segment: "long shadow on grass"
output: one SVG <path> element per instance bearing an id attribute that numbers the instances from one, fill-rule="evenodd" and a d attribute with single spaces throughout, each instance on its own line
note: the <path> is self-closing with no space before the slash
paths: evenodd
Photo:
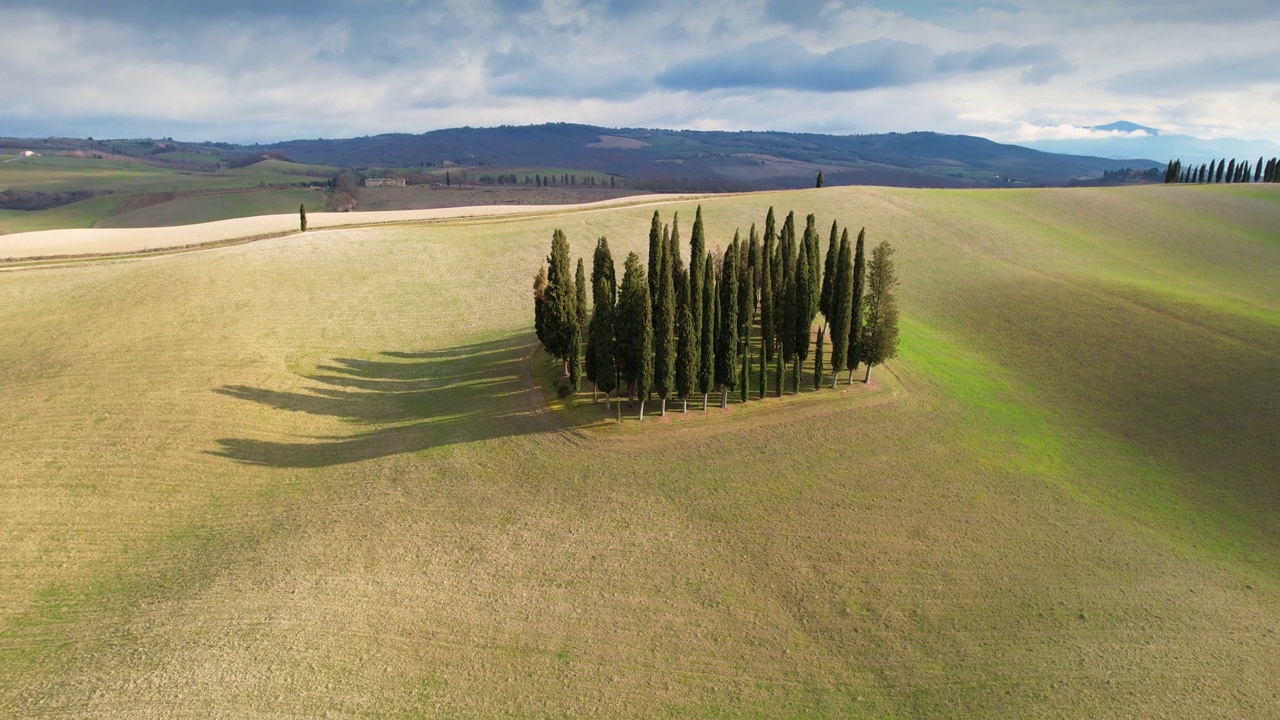
<path id="1" fill-rule="evenodd" d="M 283 410 L 338 418 L 361 427 L 349 435 L 307 437 L 291 442 L 236 438 L 218 439 L 219 449 L 211 453 L 247 464 L 275 467 L 323 467 L 412 452 L 444 445 L 557 430 L 556 421 L 538 412 L 538 402 L 530 403 L 530 379 L 524 362 L 533 339 L 522 335 L 497 341 L 424 352 L 383 352 L 387 360 L 331 359 L 306 377 L 315 384 L 298 393 L 239 385 L 223 386 L 213 392 Z"/>

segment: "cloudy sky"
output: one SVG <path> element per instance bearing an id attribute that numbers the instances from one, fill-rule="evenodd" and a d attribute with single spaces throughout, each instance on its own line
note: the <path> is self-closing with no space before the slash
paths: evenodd
<path id="1" fill-rule="evenodd" d="M 189 140 L 265 141 L 562 121 L 604 125 L 704 129 L 761 129 L 846 133 L 924 130 L 972 134 L 1013 142 L 1089 135 L 1083 127 L 1125 119 L 1173 133 L 1280 141 L 1280 4 L 1272 0 L 1140 0 L 1008 1 L 706 0 L 167 0 L 0 0 L 0 136 L 172 137 Z"/>

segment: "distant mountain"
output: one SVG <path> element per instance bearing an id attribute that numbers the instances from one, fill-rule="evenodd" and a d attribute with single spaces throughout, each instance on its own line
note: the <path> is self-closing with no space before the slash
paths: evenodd
<path id="1" fill-rule="evenodd" d="M 1187 162 L 1201 163 L 1220 158 L 1235 158 L 1254 162 L 1260 156 L 1268 158 L 1280 156 L 1280 144 L 1268 141 L 1246 140 L 1232 138 L 1204 139 L 1184 135 L 1168 134 L 1156 129 L 1121 120 L 1107 125 L 1093 126 L 1086 129 L 1127 133 L 1089 138 L 1043 140 L 1024 143 L 1027 147 L 1054 153 L 1086 154 L 1111 158 L 1144 157 L 1164 161 L 1179 158 Z"/>
<path id="2" fill-rule="evenodd" d="M 1160 131 L 1154 128 L 1140 125 L 1127 121 L 1117 121 L 1106 125 L 1094 126 L 1089 126 L 1085 129 L 1097 130 L 1100 131 L 1134 133 L 1141 132 L 1153 136 L 1159 135 Z"/>
<path id="3" fill-rule="evenodd" d="M 811 187 L 820 170 L 828 185 L 871 184 L 916 187 L 950 187 L 1063 185 L 1079 179 L 1100 177 L 1107 171 L 1163 167 L 1163 160 L 1115 159 L 1049 153 L 974 137 L 923 132 L 844 136 L 771 132 L 714 132 L 600 127 L 562 123 L 545 125 L 447 129 L 419 134 L 392 134 L 337 140 L 297 140 L 240 149 L 254 152 L 277 151 L 298 162 L 343 167 L 407 167 L 446 163 L 519 168 L 578 169 L 617 175 L 654 188 L 754 189 Z"/>

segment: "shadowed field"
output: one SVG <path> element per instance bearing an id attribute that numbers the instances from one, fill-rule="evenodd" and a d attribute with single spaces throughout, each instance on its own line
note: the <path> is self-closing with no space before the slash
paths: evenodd
<path id="1" fill-rule="evenodd" d="M 1280 712 L 1280 456 L 1274 440 L 1280 396 L 1280 195 L 1271 187 L 1151 187 L 1118 190 L 916 191 L 848 187 L 702 200 L 710 247 L 722 247 L 769 208 L 816 213 L 824 233 L 834 218 L 894 244 L 902 283 L 902 355 L 865 387 L 615 424 L 584 395 L 549 406 L 534 381 L 551 371 L 532 350 L 530 283 L 555 226 L 565 229 L 576 258 L 607 234 L 617 260 L 646 248 L 650 207 L 597 209 L 561 215 L 320 231 L 194 254 L 0 274 L 0 370 L 6 382 L 0 430 L 0 714 L 22 717 L 485 716 L 902 717 L 1272 716 Z M 694 202 L 673 202 L 661 212 L 679 211 L 686 253 Z"/>

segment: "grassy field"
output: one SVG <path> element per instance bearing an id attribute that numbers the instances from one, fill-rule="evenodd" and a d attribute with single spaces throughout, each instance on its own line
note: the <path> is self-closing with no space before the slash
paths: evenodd
<path id="1" fill-rule="evenodd" d="M 877 371 L 872 386 L 616 424 L 587 395 L 550 405 L 534 380 L 551 374 L 546 358 L 532 356 L 530 282 L 557 226 L 588 261 L 596 236 L 608 235 L 616 260 L 645 249 L 651 208 L 622 208 L 531 218 L 319 231 L 203 253 L 0 274 L 0 372 L 6 377 L 0 455 L 0 715 L 23 717 L 1131 717 L 1280 715 L 1280 453 L 1274 440 L 1280 396 L 1280 194 L 1271 187 L 1148 187 L 1104 190 L 932 191 L 838 188 L 703 200 L 710 246 L 722 246 L 774 206 L 867 228 L 870 242 L 893 241 L 902 280 L 902 358 Z M 694 203 L 676 209 L 687 240 Z"/>
<path id="2" fill-rule="evenodd" d="M 307 204 L 313 213 L 322 210 L 329 195 L 321 190 L 304 189 L 284 190 L 273 189 L 191 195 L 127 212 L 119 213 L 102 218 L 96 223 L 96 227 L 121 228 L 164 227 L 209 222 L 230 218 L 291 213 L 297 213 L 300 204 Z"/>
<path id="3" fill-rule="evenodd" d="M 268 160 L 247 167 L 199 173 L 167 169 L 125 160 L 51 156 L 41 156 L 0 163 L 0 192 L 10 188 L 48 193 L 78 190 L 107 191 L 114 193 L 40 211 L 0 210 L 0 234 L 68 228 L 109 227 L 142 227 L 152 225 L 174 225 L 297 210 L 297 202 L 314 201 L 318 208 L 324 201 L 315 193 L 286 187 L 326 180 L 317 173 L 327 173 L 333 169 Z M 139 210 L 127 211 L 129 199 L 159 193 L 176 193 L 178 198 Z M 210 191 L 237 191 L 229 195 Z"/>

